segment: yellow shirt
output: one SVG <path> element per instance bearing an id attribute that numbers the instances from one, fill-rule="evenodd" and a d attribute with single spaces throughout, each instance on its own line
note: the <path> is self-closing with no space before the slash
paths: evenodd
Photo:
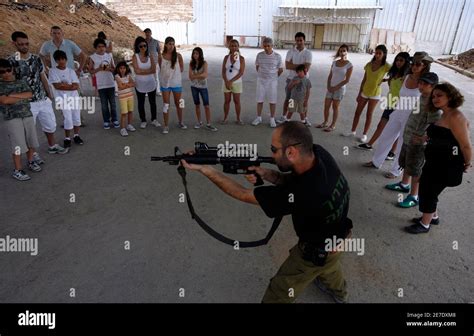
<path id="1" fill-rule="evenodd" d="M 385 75 L 389 70 L 391 66 L 389 63 L 385 63 L 385 65 L 382 65 L 379 69 L 374 72 L 371 68 L 371 62 L 368 62 L 364 68 L 366 75 L 366 80 L 364 85 L 362 89 L 363 94 L 368 97 L 372 97 L 381 95 L 381 89 L 380 85 Z"/>
<path id="2" fill-rule="evenodd" d="M 400 78 L 395 78 L 390 80 L 389 91 L 387 98 L 388 97 L 389 104 L 388 108 L 393 108 L 398 100 L 399 94 L 401 88 L 403 83 L 404 77 L 398 77 Z"/>

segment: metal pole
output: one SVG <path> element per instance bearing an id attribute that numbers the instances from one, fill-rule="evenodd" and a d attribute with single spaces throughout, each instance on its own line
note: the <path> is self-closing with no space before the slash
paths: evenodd
<path id="1" fill-rule="evenodd" d="M 226 46 L 227 40 L 227 32 L 226 28 L 227 18 L 227 0 L 224 0 L 224 46 Z"/>
<path id="2" fill-rule="evenodd" d="M 418 3 L 416 12 L 413 25 L 412 30 L 412 32 L 415 32 L 415 27 L 417 18 L 419 11 L 421 0 L 419 0 Z"/>
<path id="3" fill-rule="evenodd" d="M 449 53 L 450 54 L 452 54 L 454 46 L 458 32 L 460 23 L 463 13 L 466 2 L 466 0 L 464 0 L 460 15 L 458 20 L 457 21 L 456 29 L 455 32 L 451 46 Z"/>

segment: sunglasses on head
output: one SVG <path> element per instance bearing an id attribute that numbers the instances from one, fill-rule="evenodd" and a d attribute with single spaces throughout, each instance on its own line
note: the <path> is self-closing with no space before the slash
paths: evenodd
<path id="1" fill-rule="evenodd" d="M 12 72 L 12 68 L 6 68 L 2 70 L 0 70 L 0 74 L 4 74 L 8 72 Z"/>
<path id="2" fill-rule="evenodd" d="M 272 145 L 270 147 L 271 152 L 275 154 L 278 150 L 287 148 L 293 146 L 299 145 L 302 143 L 294 143 L 296 144 L 292 144 L 285 146 L 279 148 Z"/>

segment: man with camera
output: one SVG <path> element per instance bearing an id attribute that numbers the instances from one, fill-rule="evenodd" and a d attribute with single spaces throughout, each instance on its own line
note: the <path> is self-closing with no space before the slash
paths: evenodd
<path id="1" fill-rule="evenodd" d="M 330 250 L 326 248 L 325 239 L 346 238 L 351 234 L 352 222 L 347 216 L 349 207 L 349 186 L 333 158 L 322 146 L 314 145 L 311 131 L 300 122 L 287 122 L 278 126 L 273 133 L 271 146 L 272 156 L 280 171 L 257 167 L 251 167 L 260 177 L 274 185 L 248 189 L 229 178 L 211 166 L 190 164 L 182 160 L 183 167 L 201 172 L 227 194 L 241 201 L 260 206 L 268 217 L 274 218 L 291 214 L 295 231 L 299 239 L 298 243 L 290 250 L 290 255 L 270 282 L 262 301 L 264 303 L 289 303 L 294 301 L 313 280 L 319 288 L 330 295 L 337 303 L 346 302 L 346 283 L 343 277 L 340 262 L 341 253 L 338 248 Z M 255 175 L 246 175 L 247 180 L 252 183 L 256 182 Z"/>

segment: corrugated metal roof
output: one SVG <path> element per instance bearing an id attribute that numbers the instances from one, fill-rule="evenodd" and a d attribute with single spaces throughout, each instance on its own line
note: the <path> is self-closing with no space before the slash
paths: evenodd
<path id="1" fill-rule="evenodd" d="M 383 7 L 381 6 L 328 6 L 298 5 L 281 5 L 280 8 L 291 8 L 312 9 L 383 9 Z"/>

